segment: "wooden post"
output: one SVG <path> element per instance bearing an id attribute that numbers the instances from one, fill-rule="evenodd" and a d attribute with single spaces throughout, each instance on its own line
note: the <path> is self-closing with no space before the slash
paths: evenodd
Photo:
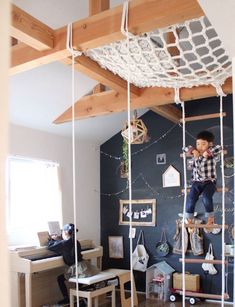
<path id="1" fill-rule="evenodd" d="M 10 0 L 0 0 L 0 48 L 1 52 L 0 61 L 0 85 L 1 101 L 0 124 L 0 196 L 0 287 L 1 291 L 0 300 L 0 306 L 9 307 L 11 306 L 10 301 L 10 283 L 9 264 L 6 225 L 6 162 L 8 147 L 8 79 L 10 38 L 9 34 L 10 26 Z"/>
<path id="2" fill-rule="evenodd" d="M 235 151 L 235 116 L 235 77 L 234 79 L 235 73 L 235 54 L 233 55 L 232 64 L 232 71 L 233 79 L 232 83 L 233 87 L 233 149 L 235 153 Z M 235 302 L 235 267 L 234 265 L 233 274 L 233 305 Z M 235 179 L 234 181 L 234 197 L 235 195 Z M 233 223 L 235 223 L 235 214 L 233 217 Z M 235 259 L 235 248 L 233 254 L 234 258 L 232 259 Z M 234 203 L 234 211 L 235 209 L 235 201 Z M 233 170 L 235 171 L 235 164 Z"/>

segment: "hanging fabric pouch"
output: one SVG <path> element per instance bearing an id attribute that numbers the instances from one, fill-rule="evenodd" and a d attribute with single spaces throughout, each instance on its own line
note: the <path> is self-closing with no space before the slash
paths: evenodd
<path id="1" fill-rule="evenodd" d="M 167 256 L 170 251 L 170 249 L 169 245 L 167 241 L 165 230 L 163 228 L 160 241 L 156 244 L 156 251 L 158 256 L 163 257 Z"/>
<path id="2" fill-rule="evenodd" d="M 133 270 L 144 272 L 147 270 L 147 266 L 149 258 L 149 256 L 145 248 L 144 243 L 144 235 L 142 230 L 141 230 L 138 238 L 136 247 L 132 254 L 132 255 Z"/>
<path id="3" fill-rule="evenodd" d="M 202 264 L 202 268 L 204 271 L 208 271 L 210 275 L 214 275 L 217 274 L 217 270 L 216 269 L 212 263 L 204 263 Z M 209 246 L 205 259 L 206 260 L 214 260 L 214 258 L 212 245 L 210 242 Z"/>

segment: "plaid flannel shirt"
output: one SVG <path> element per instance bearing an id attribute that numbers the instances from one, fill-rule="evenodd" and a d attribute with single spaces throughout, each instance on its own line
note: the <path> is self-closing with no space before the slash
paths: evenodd
<path id="1" fill-rule="evenodd" d="M 192 171 L 192 181 L 202 181 L 200 182 L 211 180 L 209 181 L 214 181 L 217 179 L 216 168 L 217 158 L 223 148 L 219 145 L 215 146 L 209 147 L 208 152 L 209 155 L 208 158 L 203 158 L 205 157 L 201 156 L 198 158 L 192 158 L 193 162 L 191 167 Z"/>

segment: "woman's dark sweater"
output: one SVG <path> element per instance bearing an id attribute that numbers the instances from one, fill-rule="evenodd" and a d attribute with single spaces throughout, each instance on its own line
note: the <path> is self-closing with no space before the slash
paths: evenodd
<path id="1" fill-rule="evenodd" d="M 70 266 L 74 264 L 75 264 L 75 247 L 74 240 L 72 237 L 67 240 L 52 240 L 52 239 L 48 241 L 48 248 L 49 250 L 54 252 L 57 254 L 62 256 L 64 261 L 66 265 Z M 78 262 L 82 261 L 81 246 L 78 240 L 77 243 L 77 258 Z"/>

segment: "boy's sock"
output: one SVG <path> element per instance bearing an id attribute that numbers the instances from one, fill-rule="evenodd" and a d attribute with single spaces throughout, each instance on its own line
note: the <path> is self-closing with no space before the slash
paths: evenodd
<path id="1" fill-rule="evenodd" d="M 188 218 L 187 221 L 188 224 L 193 224 L 193 219 Z"/>
<path id="2" fill-rule="evenodd" d="M 208 216 L 207 224 L 205 225 L 213 225 L 214 223 L 214 217 L 212 216 Z M 204 228 L 204 231 L 207 233 L 211 233 L 212 231 L 212 229 L 210 228 Z"/>

